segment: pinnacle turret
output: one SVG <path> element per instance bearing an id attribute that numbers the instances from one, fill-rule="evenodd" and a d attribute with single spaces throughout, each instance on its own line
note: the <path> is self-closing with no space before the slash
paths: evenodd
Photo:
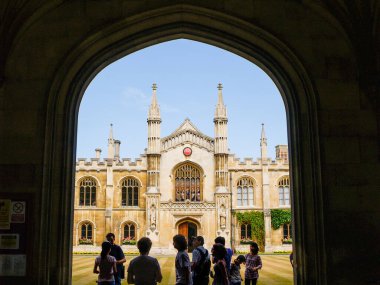
<path id="1" fill-rule="evenodd" d="M 264 124 L 262 123 L 261 137 L 260 142 L 260 146 L 264 146 L 263 145 L 267 146 L 267 140 L 264 127 Z"/>
<path id="2" fill-rule="evenodd" d="M 111 122 L 110 127 L 108 142 L 108 158 L 112 158 L 113 160 L 114 156 L 114 147 L 113 130 L 113 125 Z"/>
<path id="3" fill-rule="evenodd" d="M 156 96 L 157 84 L 155 83 L 153 83 L 152 88 L 152 97 L 151 104 L 149 108 L 148 116 L 148 120 L 161 120 L 160 115 L 159 105 L 157 103 L 157 94 Z"/>
<path id="4" fill-rule="evenodd" d="M 219 83 L 217 89 L 218 87 L 218 102 L 216 106 L 215 115 L 214 121 L 218 119 L 227 119 L 227 110 L 225 104 L 224 106 L 223 97 L 222 91 L 223 87 L 221 83 Z"/>
<path id="5" fill-rule="evenodd" d="M 261 137 L 260 141 L 261 151 L 261 159 L 264 161 L 267 157 L 267 139 L 265 133 L 264 124 L 262 123 Z"/>

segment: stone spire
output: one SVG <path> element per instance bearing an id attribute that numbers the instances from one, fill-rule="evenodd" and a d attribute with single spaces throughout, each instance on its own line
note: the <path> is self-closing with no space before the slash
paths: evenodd
<path id="1" fill-rule="evenodd" d="M 114 157 L 114 147 L 113 130 L 113 125 L 111 122 L 110 127 L 108 142 L 108 158 L 109 158 L 113 159 Z"/>
<path id="2" fill-rule="evenodd" d="M 223 87 L 221 83 L 219 83 L 218 86 L 218 101 L 215 112 L 215 117 L 214 122 L 215 120 L 216 119 L 227 119 L 227 110 L 225 104 L 224 106 L 222 91 Z"/>
<path id="3" fill-rule="evenodd" d="M 227 115 L 227 111 L 226 107 L 223 102 L 222 90 L 223 88 L 221 83 L 219 83 L 218 86 L 218 102 L 216 106 L 214 121 L 215 146 L 215 154 L 227 154 L 228 152 L 228 142 L 227 137 L 228 139 L 227 130 L 227 121 L 228 123 Z"/>
<path id="4" fill-rule="evenodd" d="M 159 191 L 160 167 L 161 146 L 160 129 L 161 120 L 160 115 L 159 107 L 157 103 L 157 98 L 156 94 L 157 86 L 155 83 L 152 86 L 153 91 L 151 104 L 149 109 L 147 122 L 148 124 L 148 135 L 147 158 L 147 194 L 158 193 Z"/>
<path id="5" fill-rule="evenodd" d="M 261 139 L 260 138 L 261 155 L 262 161 L 266 160 L 267 158 L 267 139 L 265 133 L 264 125 L 262 122 Z"/>
<path id="6" fill-rule="evenodd" d="M 153 83 L 152 88 L 152 99 L 151 104 L 149 108 L 148 116 L 148 120 L 157 120 L 161 121 L 160 114 L 159 106 L 157 103 L 157 98 L 156 93 L 157 87 L 156 83 Z"/>

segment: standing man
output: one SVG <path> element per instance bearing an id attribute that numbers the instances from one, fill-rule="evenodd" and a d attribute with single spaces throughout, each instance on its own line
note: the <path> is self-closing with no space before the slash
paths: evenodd
<path id="1" fill-rule="evenodd" d="M 209 276 L 211 264 L 209 255 L 207 249 L 204 248 L 204 238 L 201 236 L 197 236 L 193 241 L 193 245 L 194 249 L 192 253 L 192 271 L 193 285 L 209 285 Z"/>
<path id="2" fill-rule="evenodd" d="M 121 285 L 121 279 L 124 278 L 124 270 L 123 265 L 126 261 L 125 256 L 120 246 L 114 243 L 115 239 L 115 235 L 112 233 L 108 233 L 106 236 L 107 241 L 111 243 L 112 247 L 111 246 L 111 251 L 109 255 L 115 257 L 116 261 L 117 273 L 114 274 L 115 280 L 115 285 Z"/>

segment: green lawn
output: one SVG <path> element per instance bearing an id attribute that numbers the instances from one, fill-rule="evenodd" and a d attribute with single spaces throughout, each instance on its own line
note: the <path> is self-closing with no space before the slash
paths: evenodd
<path id="1" fill-rule="evenodd" d="M 262 255 L 263 268 L 260 272 L 260 276 L 258 284 L 273 284 L 278 285 L 293 284 L 292 268 L 287 255 Z M 72 285 L 94 285 L 98 275 L 92 273 L 95 257 L 96 256 L 88 256 L 74 255 L 73 260 L 73 278 Z M 161 284 L 168 285 L 174 285 L 175 283 L 174 256 L 157 256 L 163 275 L 163 280 Z M 133 256 L 126 256 L 127 259 L 126 268 Z M 242 276 L 244 277 L 244 265 L 241 271 Z M 127 284 L 126 280 L 122 280 L 122 284 Z"/>

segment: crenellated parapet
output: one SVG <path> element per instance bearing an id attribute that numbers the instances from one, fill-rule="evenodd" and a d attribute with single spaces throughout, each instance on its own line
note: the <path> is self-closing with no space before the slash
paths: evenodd
<path id="1" fill-rule="evenodd" d="M 98 171 L 102 170 L 106 170 L 107 166 L 110 167 L 110 166 L 115 170 L 139 171 L 145 171 L 147 167 L 146 162 L 146 155 L 139 156 L 141 157 L 133 160 L 130 158 L 123 158 L 119 160 L 106 159 L 94 158 L 89 159 L 83 158 L 79 158 L 76 163 L 76 171 L 85 170 L 94 170 Z"/>
<path id="2" fill-rule="evenodd" d="M 233 171 L 246 170 L 261 170 L 261 169 L 263 165 L 267 165 L 269 168 L 269 170 L 287 170 L 289 169 L 289 165 L 288 160 L 283 159 L 279 159 L 273 160 L 270 158 L 266 158 L 265 161 L 263 159 L 259 158 L 258 157 L 255 161 L 253 158 L 246 158 L 242 159 L 237 157 L 236 158 L 234 154 L 230 154 L 232 155 L 229 155 L 229 170 Z"/>

